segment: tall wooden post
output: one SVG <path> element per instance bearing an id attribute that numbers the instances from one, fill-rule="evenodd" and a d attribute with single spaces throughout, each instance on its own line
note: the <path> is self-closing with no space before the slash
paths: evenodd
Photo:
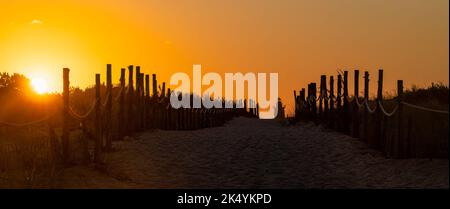
<path id="1" fill-rule="evenodd" d="M 323 88 L 322 92 L 324 101 L 324 115 L 325 121 L 328 121 L 329 117 L 328 118 L 329 109 L 329 105 L 328 101 L 329 99 L 327 91 L 327 87 L 326 76 L 325 74 L 322 78 L 323 80 L 323 85 L 322 89 Z"/>
<path id="2" fill-rule="evenodd" d="M 107 87 L 106 85 L 107 91 L 107 98 L 106 113 L 106 117 L 105 138 L 106 142 L 105 149 L 108 151 L 110 151 L 112 147 L 111 137 L 112 137 L 111 133 L 112 125 L 112 79 L 112 68 L 111 64 L 107 64 Z"/>
<path id="3" fill-rule="evenodd" d="M 145 100 L 144 77 L 145 77 L 144 73 L 140 73 L 140 77 L 139 81 L 140 89 L 139 95 L 140 105 L 139 104 L 140 110 L 139 116 L 140 120 L 140 130 L 144 130 L 145 126 Z"/>
<path id="4" fill-rule="evenodd" d="M 94 152 L 94 162 L 99 164 L 100 160 L 100 154 L 102 146 L 102 141 L 101 122 L 101 108 L 100 85 L 100 74 L 96 74 L 95 77 L 96 83 L 95 94 L 96 92 L 95 112 L 95 130 L 96 136 Z"/>
<path id="5" fill-rule="evenodd" d="M 337 85 L 337 94 L 336 103 L 337 101 L 335 117 L 336 121 L 336 127 L 338 131 L 342 131 L 343 129 L 342 110 L 342 75 L 339 74 L 338 76 Z"/>
<path id="6" fill-rule="evenodd" d="M 364 107 L 364 119 L 363 124 L 364 136 L 364 140 L 365 142 L 369 142 L 368 129 L 368 121 L 369 113 L 366 107 Z M 368 102 L 369 100 L 369 75 L 368 71 L 365 71 L 364 80 L 364 102 Z"/>
<path id="7" fill-rule="evenodd" d="M 376 121 L 375 128 L 375 135 L 376 135 L 373 146 L 376 148 L 381 148 L 384 143 L 383 139 L 382 128 L 382 122 L 383 114 L 380 108 L 380 102 L 382 102 L 383 76 L 383 71 L 381 68 L 378 72 L 378 85 L 376 103 L 376 110 L 375 117 Z M 381 150 L 384 151 L 386 150 Z"/>
<path id="8" fill-rule="evenodd" d="M 409 147 L 407 143 L 405 143 L 403 136 L 403 103 L 402 105 L 403 99 L 403 80 L 398 80 L 397 83 L 397 95 L 398 93 L 397 100 L 398 109 L 397 120 L 398 124 L 397 125 L 397 132 L 398 132 L 396 144 L 395 142 L 394 147 L 394 157 L 399 158 L 408 157 L 410 157 L 404 154 L 408 153 L 406 149 L 405 148 Z"/>
<path id="9" fill-rule="evenodd" d="M 350 118 L 349 113 L 350 113 L 348 89 L 348 71 L 344 71 L 344 80 L 343 85 L 344 83 L 343 107 L 343 114 L 344 124 L 344 128 L 343 130 L 345 134 L 350 134 L 350 130 L 349 132 L 350 126 Z"/>
<path id="10" fill-rule="evenodd" d="M 135 123 L 134 123 L 136 132 L 137 131 L 140 131 L 141 119 L 141 99 L 140 95 L 142 90 L 141 83 L 141 79 L 140 66 L 136 66 L 135 71 L 136 69 L 135 75 L 135 79 L 136 79 L 135 83 L 136 87 L 135 96 L 135 108 L 134 117 Z"/>
<path id="11" fill-rule="evenodd" d="M 329 105 L 329 112 L 328 116 L 329 120 L 328 126 L 332 129 L 335 128 L 335 121 L 334 104 L 334 77 L 332 76 L 330 76 L 330 84 L 329 82 L 330 88 Z"/>
<path id="12" fill-rule="evenodd" d="M 149 118 L 150 112 L 150 108 L 151 110 L 150 103 L 150 81 L 149 76 L 147 73 L 145 76 L 145 128 L 149 128 L 150 126 L 150 116 Z"/>
<path id="13" fill-rule="evenodd" d="M 354 73 L 354 97 L 352 113 L 353 137 L 358 138 L 359 138 L 359 107 L 357 102 L 359 101 L 359 70 L 355 70 Z"/>
<path id="14" fill-rule="evenodd" d="M 122 140 L 125 135 L 126 130 L 125 127 L 125 84 L 125 73 L 126 69 L 125 68 L 121 68 L 120 84 L 121 92 L 120 90 L 119 107 L 119 122 L 118 120 L 119 128 L 119 139 Z"/>
<path id="15" fill-rule="evenodd" d="M 134 116 L 133 112 L 134 104 L 134 98 L 133 79 L 133 66 L 131 65 L 129 66 L 128 67 L 129 74 L 128 81 L 128 99 L 127 118 L 127 131 L 129 136 L 131 136 L 133 134 L 134 130 Z"/>
<path id="16" fill-rule="evenodd" d="M 156 74 L 152 74 L 152 78 L 153 90 L 153 97 L 156 97 L 158 93 L 157 86 Z"/>
<path id="17" fill-rule="evenodd" d="M 64 164 L 66 164 L 70 161 L 69 146 L 69 113 L 68 115 L 69 107 L 69 93 L 70 95 L 69 88 L 69 68 L 64 68 L 63 71 L 63 123 L 62 144 L 62 160 Z"/>
<path id="18" fill-rule="evenodd" d="M 136 66 L 136 70 L 135 75 L 136 79 L 135 84 L 136 82 L 136 92 L 137 96 L 139 94 L 141 89 L 140 88 L 140 79 L 139 79 L 141 74 L 140 71 L 140 66 Z"/>

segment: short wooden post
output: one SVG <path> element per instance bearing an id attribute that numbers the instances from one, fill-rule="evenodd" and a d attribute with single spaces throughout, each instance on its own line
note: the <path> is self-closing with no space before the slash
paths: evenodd
<path id="1" fill-rule="evenodd" d="M 311 83 L 312 99 L 311 98 L 312 105 L 311 103 L 312 114 L 312 118 L 314 122 L 318 122 L 316 121 L 317 117 L 317 106 L 316 102 L 317 96 L 317 88 L 316 83 Z"/>
<path id="2" fill-rule="evenodd" d="M 111 64 L 107 64 L 107 98 L 106 111 L 106 118 L 105 137 L 106 142 L 105 149 L 109 152 L 112 148 L 112 144 L 111 140 L 112 134 L 111 136 L 112 122 L 112 73 L 112 68 Z"/>
<path id="3" fill-rule="evenodd" d="M 359 98 L 359 70 L 355 70 L 354 73 L 354 97 L 352 113 L 353 137 L 358 138 L 359 138 L 359 108 L 358 104 Z"/>
<path id="4" fill-rule="evenodd" d="M 167 127 L 169 130 L 173 130 L 173 120 L 172 107 L 170 105 L 170 100 L 171 90 L 169 87 L 167 90 L 167 96 L 166 94 L 167 100 L 167 101 L 165 105 L 166 105 L 167 117 Z"/>
<path id="5" fill-rule="evenodd" d="M 121 91 L 120 89 L 119 108 L 119 122 L 118 120 L 119 128 L 119 139 L 122 140 L 125 135 L 126 130 L 125 127 L 125 87 L 125 73 L 126 69 L 125 68 L 121 68 L 120 85 Z"/>
<path id="6" fill-rule="evenodd" d="M 363 126 L 364 138 L 363 138 L 365 142 L 369 142 L 368 125 L 369 110 L 365 107 L 364 108 L 364 115 Z M 364 101 L 362 102 L 368 102 L 369 100 L 369 72 L 367 71 L 365 71 L 364 80 Z"/>
<path id="7" fill-rule="evenodd" d="M 244 99 L 244 105 L 243 103 L 244 107 L 245 115 L 248 116 L 247 113 L 247 101 L 248 100 Z"/>
<path id="8" fill-rule="evenodd" d="M 324 97 L 323 92 L 324 88 L 323 90 L 324 82 L 325 82 L 324 79 L 325 76 L 323 75 L 321 75 L 320 84 L 319 101 L 319 116 L 322 120 L 323 114 L 323 105 L 324 101 L 323 99 Z"/>
<path id="9" fill-rule="evenodd" d="M 311 99 L 312 101 L 312 96 L 311 83 L 309 83 L 307 87 L 307 91 L 306 104 L 306 118 L 307 120 L 311 120 L 312 115 L 311 106 L 312 102 Z"/>
<path id="10" fill-rule="evenodd" d="M 129 65 L 131 66 L 128 66 L 129 75 L 128 80 L 128 99 L 127 118 L 127 131 L 128 136 L 131 136 L 133 134 L 134 130 L 134 112 L 133 114 L 134 98 L 133 79 L 133 65 Z"/>
<path id="11" fill-rule="evenodd" d="M 161 98 L 167 97 L 166 96 L 166 86 L 164 81 L 162 84 Z"/>
<path id="12" fill-rule="evenodd" d="M 305 88 L 302 88 L 300 92 L 299 101 L 300 99 L 299 109 L 300 107 L 299 112 L 302 112 L 304 115 L 305 111 L 305 99 L 306 101 L 305 92 Z"/>
<path id="13" fill-rule="evenodd" d="M 409 147 L 405 142 L 403 136 L 403 103 L 402 105 L 403 99 L 403 80 L 398 80 L 397 83 L 397 95 L 398 93 L 397 100 L 398 109 L 397 120 L 397 140 L 395 144 L 394 145 L 394 157 L 398 158 L 409 157 L 404 154 L 408 152 L 404 148 Z"/>
<path id="14" fill-rule="evenodd" d="M 95 130 L 96 136 L 94 152 L 94 162 L 97 163 L 101 162 L 100 159 L 100 154 L 102 146 L 102 141 L 101 122 L 101 107 L 100 100 L 101 102 L 100 91 L 100 74 L 96 74 L 95 76 L 96 84 L 95 90 L 96 94 L 95 107 Z"/>
<path id="15" fill-rule="evenodd" d="M 64 68 L 63 71 L 63 119 L 62 148 L 62 160 L 64 164 L 66 164 L 70 161 L 69 146 L 69 116 L 69 112 L 68 114 L 69 108 L 69 93 L 70 95 L 69 88 L 69 68 Z"/>
<path id="16" fill-rule="evenodd" d="M 294 93 L 294 119 L 296 122 L 299 116 L 298 109 L 299 106 L 298 101 L 299 103 L 298 99 L 299 99 L 297 95 L 295 89 L 293 93 Z"/>
<path id="17" fill-rule="evenodd" d="M 259 103 L 257 103 L 256 106 L 256 117 L 259 118 Z"/>

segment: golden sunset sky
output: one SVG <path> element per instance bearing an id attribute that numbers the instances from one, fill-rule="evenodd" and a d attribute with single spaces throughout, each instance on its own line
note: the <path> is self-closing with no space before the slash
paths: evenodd
<path id="1" fill-rule="evenodd" d="M 321 74 L 336 75 L 338 69 L 349 69 L 352 82 L 354 68 L 371 71 L 371 87 L 375 89 L 377 68 L 385 69 L 385 91 L 394 92 L 396 80 L 403 79 L 407 88 L 414 84 L 421 86 L 440 81 L 448 85 L 449 69 L 449 9 L 449 0 L 280 0 L 201 0 L 183 1 L 163 0 L 159 1 L 147 0 L 43 0 L 39 1 L 25 0 L 6 1 L 0 0 L 0 72 L 20 72 L 32 78 L 38 77 L 47 81 L 51 90 L 61 90 L 62 67 L 71 68 L 71 85 L 83 87 L 94 84 L 94 73 L 102 73 L 103 81 L 106 63 L 113 64 L 113 81 L 117 83 L 120 69 L 130 64 L 140 65 L 144 73 L 157 73 L 159 81 L 168 81 L 172 73 L 181 71 L 192 72 L 192 64 L 201 64 L 204 72 L 279 72 L 279 94 L 288 106 L 288 112 L 292 111 L 293 90 L 305 87 L 308 82 L 319 81 Z M 350 89 L 354 88 L 351 81 Z"/>

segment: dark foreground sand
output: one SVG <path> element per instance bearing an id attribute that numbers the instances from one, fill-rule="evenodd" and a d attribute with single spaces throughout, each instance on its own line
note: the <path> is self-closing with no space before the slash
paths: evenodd
<path id="1" fill-rule="evenodd" d="M 400 160 L 386 159 L 378 152 L 368 148 L 365 144 L 356 139 L 309 124 L 301 124 L 293 126 L 281 126 L 279 122 L 244 118 L 237 118 L 222 127 L 190 131 L 163 131 L 159 130 L 143 133 L 135 139 L 114 143 L 116 151 L 106 156 L 106 165 L 101 171 L 86 167 L 73 167 L 65 170 L 58 179 L 56 187 L 73 188 L 449 188 L 449 170 L 448 159 L 416 159 Z"/>

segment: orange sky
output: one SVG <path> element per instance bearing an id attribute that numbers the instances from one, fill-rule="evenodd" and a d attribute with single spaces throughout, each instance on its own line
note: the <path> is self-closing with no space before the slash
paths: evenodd
<path id="1" fill-rule="evenodd" d="M 172 73 L 182 71 L 192 72 L 192 64 L 202 64 L 202 72 L 279 72 L 279 94 L 288 105 L 288 112 L 292 111 L 292 90 L 307 86 L 307 82 L 318 81 L 321 74 L 336 74 L 338 69 L 354 69 L 369 70 L 372 74 L 371 86 L 375 87 L 377 69 L 381 67 L 385 70 L 385 91 L 393 91 L 396 79 L 403 79 L 407 87 L 416 84 L 421 86 L 438 81 L 448 84 L 449 66 L 448 0 L 294 0 L 290 1 L 260 0 L 201 0 L 184 1 L 118 0 L 43 0 L 39 1 L 23 0 L 10 1 L 0 0 L 0 71 L 19 72 L 31 77 L 44 77 L 49 83 L 50 89 L 61 90 L 62 67 L 71 67 L 71 85 L 83 87 L 94 84 L 94 73 L 104 73 L 106 63 L 113 63 L 113 80 L 118 81 L 119 68 L 131 64 L 140 65 L 145 73 L 158 73 L 158 80 L 168 81 Z"/>

